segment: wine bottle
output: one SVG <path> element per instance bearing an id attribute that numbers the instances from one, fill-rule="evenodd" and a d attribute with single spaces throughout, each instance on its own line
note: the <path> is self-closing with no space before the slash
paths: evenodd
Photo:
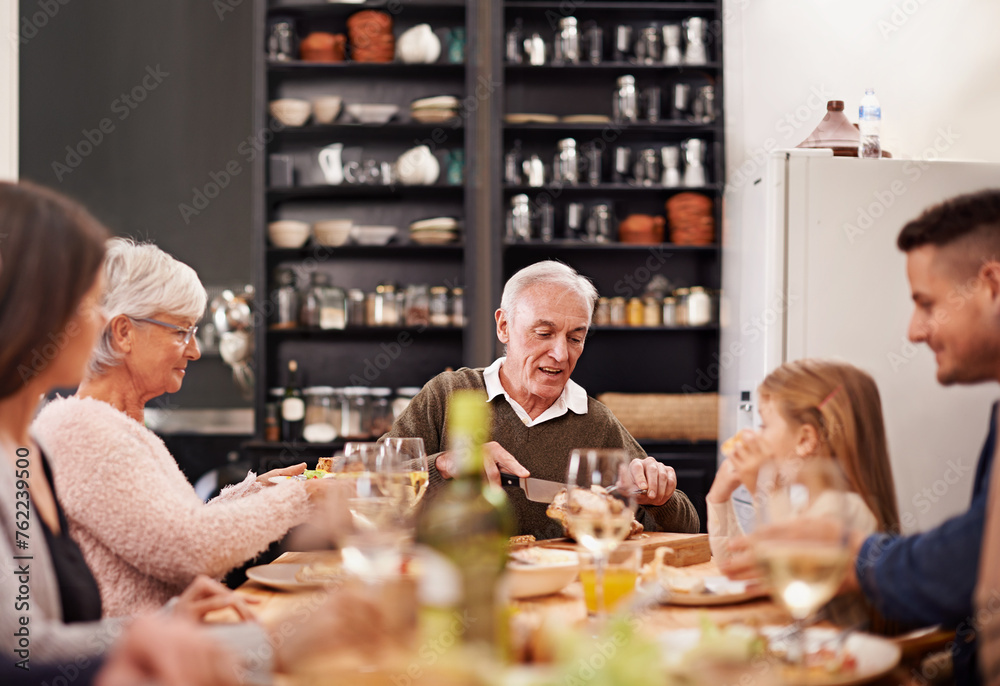
<path id="1" fill-rule="evenodd" d="M 482 445 L 490 438 L 490 408 L 483 393 L 476 391 L 457 391 L 450 397 L 448 413 L 449 450 L 458 475 L 446 483 L 426 504 L 417 522 L 417 541 L 433 549 L 451 565 L 443 563 L 445 578 L 438 579 L 436 597 L 428 602 L 426 598 L 420 615 L 424 636 L 434 637 L 450 633 L 456 644 L 487 646 L 492 651 L 503 644 L 505 614 L 498 610 L 497 583 L 505 567 L 508 539 L 514 534 L 515 520 L 504 491 L 483 481 Z"/>
<path id="2" fill-rule="evenodd" d="M 302 435 L 305 411 L 305 405 L 298 375 L 298 365 L 296 360 L 290 360 L 288 364 L 289 375 L 281 405 L 281 422 L 282 428 L 281 432 L 283 440 L 293 442 L 298 442 L 302 440 Z"/>

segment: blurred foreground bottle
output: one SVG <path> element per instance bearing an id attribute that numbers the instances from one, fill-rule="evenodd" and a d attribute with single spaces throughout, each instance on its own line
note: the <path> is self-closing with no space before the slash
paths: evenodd
<path id="1" fill-rule="evenodd" d="M 441 557 L 432 569 L 424 569 L 428 575 L 421 613 L 421 631 L 424 648 L 436 652 L 458 645 L 494 648 L 506 644 L 505 616 L 497 596 L 497 584 L 505 566 L 509 536 L 514 534 L 515 518 L 503 490 L 485 483 L 483 475 L 482 445 L 490 439 L 490 408 L 482 391 L 457 391 L 451 396 L 447 418 L 450 452 L 458 475 L 446 483 L 426 504 L 417 522 L 417 541 L 435 550 Z"/>
<path id="2" fill-rule="evenodd" d="M 868 88 L 860 102 L 859 113 L 860 144 L 858 150 L 858 157 L 879 159 L 882 155 L 880 136 L 881 120 L 881 108 L 873 89 Z"/>

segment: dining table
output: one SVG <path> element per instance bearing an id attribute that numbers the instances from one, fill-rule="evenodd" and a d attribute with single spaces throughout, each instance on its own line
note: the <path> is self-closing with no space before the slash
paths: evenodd
<path id="1" fill-rule="evenodd" d="M 768 596 L 758 596 L 735 604 L 678 605 L 667 602 L 647 602 L 638 607 L 636 621 L 632 623 L 644 636 L 655 637 L 671 631 L 698 628 L 707 619 L 718 626 L 739 623 L 761 626 L 769 625 L 786 626 L 792 621 L 787 611 Z M 926 678 L 927 671 L 921 671 L 922 661 L 940 653 L 955 633 L 929 628 L 891 639 L 900 646 L 902 657 L 898 665 L 886 674 L 853 683 L 870 683 L 876 686 L 925 686 L 936 681 Z M 577 579 L 558 592 L 543 596 L 509 600 L 509 615 L 520 620 L 563 627 L 585 626 L 587 618 L 581 583 Z M 251 599 L 253 611 L 264 624 L 273 624 L 317 603 L 316 588 L 282 589 L 249 580 L 236 589 L 239 594 Z M 335 679 L 328 682 L 316 674 L 336 674 L 339 669 L 354 671 L 359 665 L 350 658 L 342 657 L 326 662 L 327 667 L 306 677 L 300 674 L 275 674 L 275 681 L 280 686 L 301 686 L 326 683 L 348 683 Z M 269 564 L 298 566 L 319 562 L 334 562 L 339 554 L 334 551 L 286 552 Z M 404 672 L 391 678 L 361 669 L 349 681 L 353 684 L 384 683 L 396 686 L 417 686 L 421 681 L 406 677 Z M 718 577 L 720 572 L 714 558 L 705 562 L 670 568 L 670 575 L 678 577 Z M 214 621 L 230 621 L 233 616 L 221 611 L 213 617 Z M 440 686 L 442 679 L 423 681 L 430 686 Z"/>

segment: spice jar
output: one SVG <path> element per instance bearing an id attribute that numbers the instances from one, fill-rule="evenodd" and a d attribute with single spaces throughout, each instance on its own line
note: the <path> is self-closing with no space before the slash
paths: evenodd
<path id="1" fill-rule="evenodd" d="M 380 325 L 376 322 L 381 320 L 381 308 L 380 304 L 381 300 L 374 292 L 368 292 L 365 297 L 365 312 L 366 324 L 369 326 L 375 326 Z"/>
<path id="2" fill-rule="evenodd" d="M 395 286 L 391 284 L 381 284 L 376 287 L 374 311 L 374 320 L 372 324 L 378 326 L 397 326 L 399 323 L 399 312 L 397 307 L 396 290 Z"/>
<path id="3" fill-rule="evenodd" d="M 452 325 L 456 327 L 461 327 L 465 326 L 464 304 L 464 288 L 457 287 L 452 290 Z"/>
<path id="4" fill-rule="evenodd" d="M 611 321 L 610 306 L 610 300 L 606 297 L 600 297 L 597 302 L 595 309 L 593 320 L 595 326 L 605 326 L 610 325 Z"/>
<path id="5" fill-rule="evenodd" d="M 406 409 L 413 398 L 420 392 L 421 388 L 417 387 L 401 387 L 396 389 L 396 396 L 392 401 L 391 406 L 394 420 L 399 418 Z"/>
<path id="6" fill-rule="evenodd" d="M 624 75 L 619 78 L 617 82 L 618 87 L 613 102 L 613 119 L 617 122 L 635 122 L 638 118 L 637 96 L 636 92 L 634 75 Z"/>
<path id="7" fill-rule="evenodd" d="M 642 300 L 637 297 L 633 297 L 628 302 L 626 317 L 628 326 L 642 326 L 644 319 L 644 308 Z"/>
<path id="8" fill-rule="evenodd" d="M 615 297 L 610 299 L 610 322 L 612 326 L 626 326 L 628 322 L 626 310 L 626 300 L 622 297 Z"/>
<path id="9" fill-rule="evenodd" d="M 407 287 L 405 294 L 405 300 L 404 319 L 406 326 L 427 326 L 430 322 L 428 285 L 412 285 Z"/>
<path id="10" fill-rule="evenodd" d="M 265 406 L 265 426 L 264 435 L 265 441 L 272 442 L 279 442 L 281 438 L 280 435 L 280 405 L 278 401 L 268 401 Z M 271 389 L 271 396 L 276 395 L 275 390 L 280 398 L 283 393 L 283 389 Z"/>
<path id="11" fill-rule="evenodd" d="M 302 389 L 306 404 L 303 437 L 309 443 L 328 443 L 336 439 L 340 422 L 340 408 L 335 399 L 335 392 L 333 388 L 328 386 L 319 386 Z"/>
<path id="12" fill-rule="evenodd" d="M 653 296 L 647 296 L 643 301 L 643 307 L 644 311 L 643 320 L 643 325 L 649 327 L 659 326 L 663 323 L 662 318 L 662 309 L 661 304 L 658 298 Z"/>
<path id="13" fill-rule="evenodd" d="M 341 390 L 341 436 L 347 440 L 362 440 L 370 437 L 368 414 L 368 396 L 366 387 L 346 387 Z"/>
<path id="14" fill-rule="evenodd" d="M 674 291 L 674 296 L 676 299 L 676 324 L 679 326 L 688 326 L 688 298 L 691 290 L 687 288 L 679 288 Z"/>
<path id="15" fill-rule="evenodd" d="M 329 275 L 322 272 L 313 272 L 310 279 L 310 286 L 302 303 L 302 324 L 308 327 L 324 329 L 342 329 L 346 327 L 346 296 L 343 289 L 331 285 Z"/>
<path id="16" fill-rule="evenodd" d="M 290 269 L 278 269 L 275 274 L 276 287 L 272 292 L 271 299 L 275 306 L 275 319 L 271 329 L 285 329 L 294 328 L 298 325 L 299 313 L 299 295 L 295 285 L 295 279 L 294 272 Z"/>
<path id="17" fill-rule="evenodd" d="M 668 326 L 675 326 L 677 323 L 677 302 L 675 297 L 672 296 L 668 296 L 663 299 L 662 306 L 662 317 L 663 325 Z"/>
<path id="18" fill-rule="evenodd" d="M 393 413 L 390 403 L 392 392 L 390 388 L 373 387 L 368 390 L 369 400 L 369 435 L 377 438 L 391 430 L 394 420 Z"/>
<path id="19" fill-rule="evenodd" d="M 691 326 L 704 326 L 709 324 L 712 319 L 712 302 L 711 297 L 703 287 L 696 286 L 691 288 L 688 298 L 687 305 L 687 323 Z"/>
<path id="20" fill-rule="evenodd" d="M 365 292 L 357 288 L 347 290 L 348 325 L 352 327 L 366 325 L 366 315 Z"/>
<path id="21" fill-rule="evenodd" d="M 449 310 L 449 304 L 448 289 L 443 286 L 435 286 L 430 289 L 429 321 L 432 326 L 448 326 L 452 324 L 452 316 Z"/>
<path id="22" fill-rule="evenodd" d="M 554 160 L 553 171 L 554 182 L 559 183 L 564 183 L 570 185 L 577 185 L 579 178 L 579 161 L 576 140 L 572 138 L 567 138 L 558 141 L 558 152 Z"/>

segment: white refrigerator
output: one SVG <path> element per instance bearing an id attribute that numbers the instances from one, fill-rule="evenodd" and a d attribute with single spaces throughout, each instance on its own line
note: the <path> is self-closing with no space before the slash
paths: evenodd
<path id="1" fill-rule="evenodd" d="M 743 195 L 742 219 L 737 230 L 726 232 L 723 251 L 723 329 L 717 371 L 721 396 L 720 438 L 757 422 L 757 387 L 769 371 L 785 361 L 806 357 L 835 357 L 854 364 L 872 374 L 880 389 L 901 518 L 907 532 L 925 529 L 964 509 L 969 502 L 976 461 L 988 428 L 990 404 L 1000 395 L 998 384 L 945 388 L 936 383 L 934 355 L 923 345 L 912 345 L 905 339 L 912 307 L 903 254 L 896 247 L 896 237 L 904 224 L 932 204 L 955 195 L 1000 186 L 1000 165 L 971 162 L 837 158 L 828 150 L 794 150 L 772 152 L 758 179 L 751 179 Z"/>

